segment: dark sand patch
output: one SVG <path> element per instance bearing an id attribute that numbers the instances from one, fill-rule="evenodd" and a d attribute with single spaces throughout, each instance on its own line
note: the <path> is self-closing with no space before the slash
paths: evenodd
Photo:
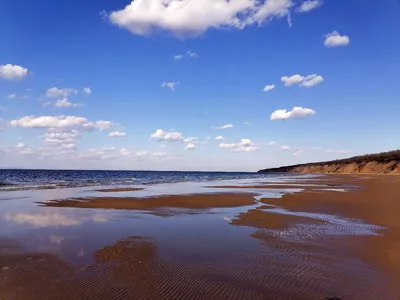
<path id="1" fill-rule="evenodd" d="M 40 202 L 41 206 L 54 207 L 68 207 L 118 209 L 148 210 L 160 208 L 172 208 L 195 209 L 225 208 L 245 206 L 251 205 L 255 203 L 254 194 L 244 193 L 246 194 L 227 193 L 222 194 L 206 194 L 192 195 L 170 196 L 166 196 L 147 198 L 121 198 L 113 197 L 79 198 L 60 200 L 56 200 L 45 202 Z"/>
<path id="2" fill-rule="evenodd" d="M 98 192 L 110 193 L 121 192 L 130 192 L 144 190 L 144 188 L 129 188 L 125 187 L 127 188 L 115 188 L 105 189 L 95 190 Z"/>

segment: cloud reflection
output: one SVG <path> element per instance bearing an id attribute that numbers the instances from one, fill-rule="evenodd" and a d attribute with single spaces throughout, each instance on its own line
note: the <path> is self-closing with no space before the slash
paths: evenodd
<path id="1" fill-rule="evenodd" d="M 77 226 L 81 225 L 86 222 L 105 222 L 109 219 L 105 215 L 99 214 L 94 215 L 90 216 L 73 214 L 68 214 L 57 212 L 50 213 L 15 213 L 5 214 L 5 220 L 19 224 L 29 224 L 37 228 L 50 227 L 62 227 Z"/>

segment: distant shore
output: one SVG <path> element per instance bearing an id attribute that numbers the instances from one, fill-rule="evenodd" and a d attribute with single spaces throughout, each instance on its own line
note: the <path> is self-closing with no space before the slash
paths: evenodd
<path id="1" fill-rule="evenodd" d="M 392 151 L 375 154 L 370 154 L 361 156 L 357 156 L 345 159 L 321 162 L 301 164 L 260 170 L 259 173 L 280 173 L 325 174 L 400 174 L 400 150 Z"/>

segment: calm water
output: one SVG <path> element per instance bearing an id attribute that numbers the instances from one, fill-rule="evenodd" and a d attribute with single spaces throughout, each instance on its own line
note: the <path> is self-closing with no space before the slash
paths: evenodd
<path id="1" fill-rule="evenodd" d="M 8 169 L 6 170 L 0 170 L 0 190 L 43 189 L 95 186 L 106 186 L 143 185 L 167 183 L 212 181 L 221 180 L 255 179 L 260 178 L 276 177 L 287 176 L 287 174 L 278 175 L 278 174 L 271 175 L 254 173 L 228 172 L 188 172 L 166 171 L 113 171 L 69 170 L 32 170 Z"/>

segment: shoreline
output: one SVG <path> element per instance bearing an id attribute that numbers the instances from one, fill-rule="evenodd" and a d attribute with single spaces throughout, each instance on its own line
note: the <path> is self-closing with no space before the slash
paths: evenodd
<path id="1" fill-rule="evenodd" d="M 30 239 L 36 244 L 46 220 L 50 222 L 52 247 L 62 252 L 24 251 L 12 234 L 6 241 L 0 237 L 0 296 L 7 300 L 54 298 L 62 290 L 67 300 L 90 296 L 105 299 L 117 294 L 126 299 L 171 299 L 178 297 L 194 298 L 200 290 L 207 299 L 284 299 L 315 300 L 338 296 L 344 299 L 367 299 L 391 300 L 400 294 L 397 283 L 400 279 L 400 222 L 400 201 L 396 199 L 400 192 L 400 177 L 335 174 L 318 177 L 266 183 L 260 182 L 255 185 L 221 186 L 218 193 L 148 197 L 134 197 L 139 191 L 124 188 L 125 196 L 120 198 L 118 188 L 106 193 L 98 191 L 95 197 L 61 198 L 35 203 L 35 219 L 27 214 L 9 212 L 6 217 L 22 230 L 26 226 L 36 226 L 36 233 L 28 229 L 25 243 Z M 280 197 L 260 197 L 264 191 L 303 188 L 305 191 L 289 192 Z M 76 251 L 85 255 L 85 264 L 73 263 L 62 255 Z M 92 250 L 84 240 L 102 240 L 104 235 L 107 241 L 99 241 Z M 29 287 L 30 293 L 16 288 L 24 284 Z M 45 249 L 42 237 L 39 243 L 39 249 Z M 323 190 L 331 187 L 334 191 Z"/>

